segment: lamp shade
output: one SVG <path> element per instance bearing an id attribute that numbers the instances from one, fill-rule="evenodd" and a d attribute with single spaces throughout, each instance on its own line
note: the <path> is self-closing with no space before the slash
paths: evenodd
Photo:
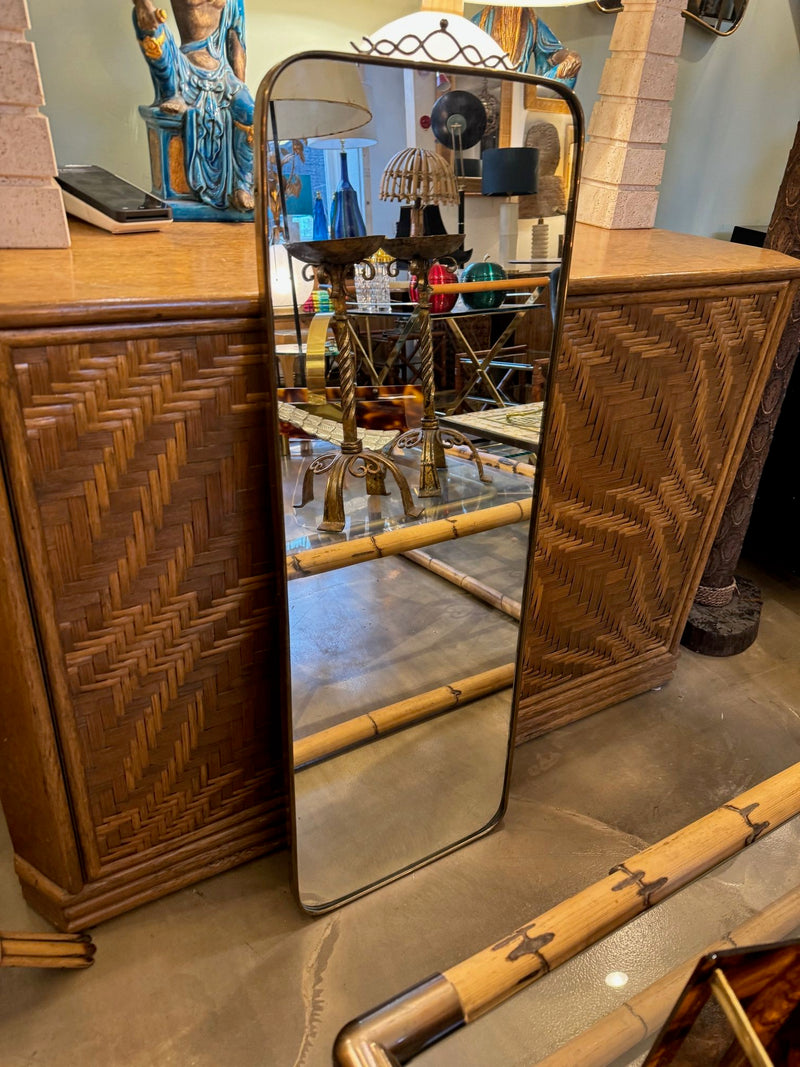
<path id="1" fill-rule="evenodd" d="M 486 66 L 498 69 L 510 69 L 505 53 L 493 38 L 461 15 L 428 10 L 422 10 L 387 23 L 365 39 L 367 49 L 354 45 L 359 52 L 404 59 L 411 62 L 433 61 L 442 64 Z"/>
<path id="2" fill-rule="evenodd" d="M 538 149 L 530 147 L 489 149 L 484 152 L 482 158 L 482 194 L 486 196 L 506 196 L 529 195 L 537 192 Z"/>
<path id="3" fill-rule="evenodd" d="M 295 61 L 285 68 L 276 79 L 269 98 L 279 139 L 304 139 L 348 134 L 365 126 L 372 116 L 356 64 L 322 59 L 307 58 Z M 268 136 L 274 137 L 271 127 Z"/>
<path id="4" fill-rule="evenodd" d="M 578 4 L 590 2 L 590 0 L 474 0 L 482 6 L 513 7 L 533 7 L 536 9 L 547 7 L 557 7 L 574 6 Z"/>
<path id="5" fill-rule="evenodd" d="M 400 151 L 388 162 L 381 179 L 380 196 L 381 200 L 397 200 L 409 203 L 418 202 L 422 204 L 439 203 L 458 203 L 459 196 L 453 169 L 444 158 L 429 150 L 422 148 L 408 148 Z"/>

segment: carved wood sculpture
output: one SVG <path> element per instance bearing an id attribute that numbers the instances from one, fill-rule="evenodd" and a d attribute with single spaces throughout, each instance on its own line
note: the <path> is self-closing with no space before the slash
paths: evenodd
<path id="1" fill-rule="evenodd" d="M 757 637 L 760 615 L 760 593 L 754 582 L 734 577 L 763 469 L 800 347 L 800 296 L 793 303 L 738 471 L 684 632 L 682 643 L 694 651 L 710 655 L 727 656 L 744 651 Z M 800 256 L 800 128 L 799 124 L 768 230 L 765 247 L 790 255 Z"/>

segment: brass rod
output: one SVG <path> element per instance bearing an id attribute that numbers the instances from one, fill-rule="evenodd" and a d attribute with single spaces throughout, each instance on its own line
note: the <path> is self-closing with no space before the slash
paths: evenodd
<path id="1" fill-rule="evenodd" d="M 773 1064 L 751 1023 L 742 1005 L 720 967 L 716 968 L 709 977 L 709 984 L 714 995 L 726 1017 L 743 1052 L 752 1067 L 773 1067 Z"/>
<path id="2" fill-rule="evenodd" d="M 426 523 L 417 523 L 384 533 L 333 543 L 291 554 L 286 559 L 287 579 L 292 580 L 326 572 L 375 559 L 399 554 L 405 551 L 451 540 L 530 519 L 533 499 L 527 497 L 521 500 Z"/>
<path id="3" fill-rule="evenodd" d="M 294 768 L 298 770 L 313 763 L 339 755 L 362 743 L 379 738 L 447 711 L 451 711 L 484 697 L 511 687 L 513 683 L 515 666 L 513 662 L 451 683 L 353 718 L 298 740 L 293 745 Z"/>

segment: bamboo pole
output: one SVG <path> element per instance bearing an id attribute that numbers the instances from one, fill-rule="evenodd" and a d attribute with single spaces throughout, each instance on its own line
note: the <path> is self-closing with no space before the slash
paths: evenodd
<path id="1" fill-rule="evenodd" d="M 456 1029 L 471 1022 L 648 908 L 652 907 L 800 812 L 800 763 L 796 763 L 614 868 L 609 875 L 521 926 L 492 945 L 404 993 L 343 1028 L 334 1047 L 334 1062 L 341 1067 L 371 1067 L 387 1061 L 374 1054 L 390 1051 L 399 1063 L 408 1063 L 416 1051 L 429 1046 Z"/>
<path id="2" fill-rule="evenodd" d="M 413 550 L 402 553 L 403 557 L 450 582 L 496 609 L 501 611 L 519 621 L 521 616 L 521 603 L 490 586 L 421 550 Z"/>
<path id="3" fill-rule="evenodd" d="M 729 948 L 746 947 L 783 939 L 800 926 L 800 887 L 796 887 L 721 939 L 710 945 L 695 957 L 691 957 L 646 989 L 632 997 L 593 1026 L 538 1063 L 536 1067 L 603 1067 L 626 1054 L 642 1041 L 657 1034 L 666 1021 L 695 968 L 698 957 Z"/>
<path id="4" fill-rule="evenodd" d="M 0 967 L 84 968 L 90 966 L 94 961 L 95 947 L 87 934 L 23 933 L 2 932 L 0 936 Z"/>
<path id="5" fill-rule="evenodd" d="M 532 498 L 519 500 L 464 514 L 460 514 L 426 523 L 418 523 L 384 533 L 329 544 L 295 553 L 287 557 L 286 562 L 288 580 L 322 573 L 375 559 L 399 554 L 409 550 L 447 541 L 527 520 L 531 516 Z"/>
<path id="6" fill-rule="evenodd" d="M 476 450 L 478 456 L 484 466 L 517 474 L 524 477 L 534 478 L 536 474 L 536 467 L 528 463 Z M 467 446 L 453 446 L 445 450 L 447 454 L 462 459 L 473 459 L 471 451 Z"/>
<path id="7" fill-rule="evenodd" d="M 800 762 L 612 869 L 609 875 L 527 923 L 512 934 L 442 973 L 457 991 L 467 1021 L 473 1020 L 643 911 L 668 896 L 800 811 Z"/>
<path id="8" fill-rule="evenodd" d="M 298 740 L 293 747 L 294 768 L 298 770 L 318 761 L 336 756 L 358 744 L 377 738 L 446 711 L 451 711 L 491 694 L 512 687 L 516 665 L 512 662 L 386 706 Z"/>
<path id="9" fill-rule="evenodd" d="M 546 275 L 537 277 L 517 278 L 509 278 L 471 282 L 459 282 L 434 284 L 431 288 L 432 293 L 461 293 L 503 290 L 512 290 L 537 287 L 549 284 L 550 278 Z"/>

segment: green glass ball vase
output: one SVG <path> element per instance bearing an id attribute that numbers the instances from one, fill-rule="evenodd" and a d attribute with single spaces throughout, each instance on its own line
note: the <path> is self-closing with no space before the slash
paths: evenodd
<path id="1" fill-rule="evenodd" d="M 485 282 L 501 280 L 507 278 L 507 273 L 501 265 L 489 260 L 469 264 L 462 275 L 462 282 Z M 506 297 L 506 289 L 492 289 L 485 291 L 476 290 L 462 293 L 464 302 L 472 310 L 491 310 L 501 306 Z"/>

